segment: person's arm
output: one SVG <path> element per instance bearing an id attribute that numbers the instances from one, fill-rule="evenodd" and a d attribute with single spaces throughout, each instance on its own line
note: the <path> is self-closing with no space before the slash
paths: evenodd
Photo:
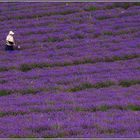
<path id="1" fill-rule="evenodd" d="M 15 42 L 14 37 L 13 39 L 13 45 L 15 46 L 16 45 Z"/>
<path id="2" fill-rule="evenodd" d="M 10 43 L 8 42 L 9 38 L 8 40 L 9 37 L 7 35 L 6 39 L 6 43 Z"/>

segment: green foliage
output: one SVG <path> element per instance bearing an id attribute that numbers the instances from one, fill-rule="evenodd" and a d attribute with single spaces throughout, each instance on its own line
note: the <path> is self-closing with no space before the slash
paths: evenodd
<path id="1" fill-rule="evenodd" d="M 117 60 L 124 60 L 136 58 L 140 57 L 140 54 L 123 54 L 125 55 L 118 56 L 114 55 L 116 56 L 101 58 L 94 58 L 96 59 L 88 58 L 84 58 L 81 60 L 68 61 L 60 62 L 49 63 L 45 62 L 37 63 L 28 64 L 24 63 L 26 64 L 21 64 L 19 68 L 21 71 L 25 72 L 30 70 L 34 68 L 39 68 L 48 67 L 63 66 L 77 65 L 81 64 L 90 63 L 103 62 L 103 61 L 107 62 L 111 62 Z M 17 68 L 12 68 L 15 69 Z"/>
<path id="2" fill-rule="evenodd" d="M 97 110 L 104 111 L 108 111 L 106 110 L 110 109 L 110 106 L 109 106 L 105 104 L 99 106 L 98 105 Z"/>
<path id="3" fill-rule="evenodd" d="M 131 5 L 127 2 L 116 2 L 112 4 L 114 5 L 112 6 L 116 7 L 120 7 L 126 9 Z"/>
<path id="4" fill-rule="evenodd" d="M 0 112 L 0 117 L 2 117 L 6 115 L 8 113 L 4 112 Z"/>
<path id="5" fill-rule="evenodd" d="M 113 9 L 113 5 L 109 5 L 105 6 L 104 10 L 105 9 Z"/>
<path id="6" fill-rule="evenodd" d="M 56 62 L 50 65 L 51 67 L 58 66 L 65 66 L 72 65 L 68 62 Z"/>
<path id="7" fill-rule="evenodd" d="M 117 55 L 113 56 L 113 60 L 122 60 L 123 58 L 123 56 L 115 56 Z"/>
<path id="8" fill-rule="evenodd" d="M 124 87 L 128 87 L 132 85 L 139 84 L 140 84 L 140 80 L 122 80 L 119 82 L 119 86 L 120 85 Z"/>
<path id="9" fill-rule="evenodd" d="M 28 89 L 24 89 L 19 92 L 22 94 L 34 94 L 38 92 L 39 90 L 31 88 L 26 88 Z"/>
<path id="10" fill-rule="evenodd" d="M 124 59 L 129 59 L 136 58 L 140 57 L 140 54 L 126 54 L 121 57 Z"/>
<path id="11" fill-rule="evenodd" d="M 64 40 L 56 37 L 48 37 L 47 41 L 48 39 L 48 42 L 59 42 Z"/>
<path id="12" fill-rule="evenodd" d="M 67 9 L 67 10 L 59 12 L 58 13 L 62 15 L 72 14 L 73 13 L 78 12 L 75 10 Z"/>
<path id="13" fill-rule="evenodd" d="M 116 8 L 118 7 L 126 9 L 129 9 L 127 8 L 137 5 L 135 6 L 139 6 L 140 4 L 139 2 L 115 2 L 114 4 L 113 2 L 113 7 L 117 7 Z"/>
<path id="14" fill-rule="evenodd" d="M 120 30 L 120 31 L 115 33 L 115 35 L 119 35 L 132 33 L 137 32 L 137 29 L 129 29 L 127 30 Z"/>
<path id="15" fill-rule="evenodd" d="M 53 133 L 49 133 L 45 136 L 43 137 L 46 138 L 64 138 L 65 134 L 64 132 L 59 130 L 59 132 L 52 134 Z"/>
<path id="16" fill-rule="evenodd" d="M 28 64 L 24 63 L 26 64 L 21 64 L 20 66 L 20 70 L 24 72 L 26 72 L 34 68 L 38 68 L 49 67 L 50 65 L 49 64 L 44 62 L 45 63 L 41 62 L 43 63 L 36 63 Z"/>
<path id="17" fill-rule="evenodd" d="M 27 114 L 25 113 L 27 112 L 23 112 L 17 111 L 19 112 L 0 112 L 0 117 L 8 116 L 11 115 L 16 116 L 20 114 L 21 115 Z"/>
<path id="18" fill-rule="evenodd" d="M 74 110 L 78 112 L 78 111 L 82 111 L 86 110 L 82 107 L 75 107 Z"/>
<path id="19" fill-rule="evenodd" d="M 140 109 L 140 105 L 129 104 L 128 106 L 127 104 L 127 109 L 135 111 L 139 111 Z"/>
<path id="20" fill-rule="evenodd" d="M 113 128 L 108 128 L 104 130 L 104 133 L 113 134 L 115 133 L 115 129 Z"/>
<path id="21" fill-rule="evenodd" d="M 116 84 L 115 83 L 115 82 L 108 80 L 106 81 L 97 82 L 94 86 L 94 88 L 99 88 L 108 87 Z"/>
<path id="22" fill-rule="evenodd" d="M 0 96 L 2 96 L 9 95 L 11 92 L 9 90 L 1 89 L 0 92 Z"/>
<path id="23" fill-rule="evenodd" d="M 94 58 L 96 59 L 89 58 L 85 58 L 83 61 L 83 63 L 92 63 L 96 62 L 97 61 L 97 63 L 99 59 Z M 95 60 L 96 60 L 96 61 L 95 61 Z"/>
<path id="24" fill-rule="evenodd" d="M 92 11 L 97 10 L 97 7 L 95 5 L 92 5 L 88 6 L 86 9 L 85 7 L 85 11 Z"/>
<path id="25" fill-rule="evenodd" d="M 8 68 L 6 67 L 0 67 L 0 72 L 7 71 L 8 71 Z"/>
<path id="26" fill-rule="evenodd" d="M 61 127 L 61 125 L 59 124 L 56 124 L 52 125 L 52 128 L 55 129 L 60 129 Z"/>
<path id="27" fill-rule="evenodd" d="M 108 30 L 104 30 L 102 31 L 103 35 L 113 35 L 113 32 Z"/>
<path id="28" fill-rule="evenodd" d="M 34 63 L 30 66 L 33 68 L 39 68 L 48 67 L 50 65 L 47 63 L 40 62 L 42 63 Z"/>
<path id="29" fill-rule="evenodd" d="M 75 60 L 74 59 L 73 64 L 78 65 L 79 64 L 90 63 L 94 63 L 94 59 L 93 61 L 92 58 L 85 58 L 81 61 L 82 60 Z M 97 61 L 98 61 L 98 60 L 97 59 Z"/>
<path id="30" fill-rule="evenodd" d="M 30 65 L 25 63 L 26 64 L 21 64 L 20 66 L 20 70 L 24 72 L 28 71 L 32 69 Z"/>
<path id="31" fill-rule="evenodd" d="M 83 83 L 81 85 L 82 90 L 83 89 L 92 88 L 93 86 L 91 83 L 87 82 Z"/>
<path id="32" fill-rule="evenodd" d="M 11 138 L 23 138 L 23 137 L 17 134 L 12 134 L 8 137 Z"/>
<path id="33" fill-rule="evenodd" d="M 25 17 L 23 16 L 19 16 L 21 15 L 17 16 L 16 15 L 16 19 L 23 19 Z"/>
<path id="34" fill-rule="evenodd" d="M 92 88 L 93 86 L 91 83 L 87 82 L 83 83 L 81 85 L 74 87 L 70 89 L 67 90 L 70 92 L 74 92 L 82 90 L 89 88 Z"/>
<path id="35" fill-rule="evenodd" d="M 123 54 L 125 55 L 117 56 L 113 56 L 113 59 L 116 60 L 126 60 L 140 57 L 140 54 Z"/>
<path id="36" fill-rule="evenodd" d="M 45 126 L 40 126 L 33 128 L 33 130 L 32 131 L 36 133 L 37 132 L 38 133 L 42 131 L 49 130 L 52 128 L 49 126 L 43 125 Z"/>
<path id="37" fill-rule="evenodd" d="M 102 20 L 107 19 L 112 17 L 108 16 L 104 16 L 106 15 L 102 16 L 99 16 L 95 18 L 98 20 Z"/>
<path id="38" fill-rule="evenodd" d="M 99 88 L 108 87 L 112 85 L 115 85 L 115 82 L 107 80 L 108 81 L 103 81 L 95 83 L 97 84 L 92 84 L 88 82 L 81 83 L 80 85 L 74 87 L 67 90 L 69 92 L 74 92 L 86 89 L 91 88 Z"/>

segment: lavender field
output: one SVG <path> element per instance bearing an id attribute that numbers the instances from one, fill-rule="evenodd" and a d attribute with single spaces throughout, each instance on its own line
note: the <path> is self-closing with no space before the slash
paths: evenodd
<path id="1" fill-rule="evenodd" d="M 47 138 L 85 138 L 108 137 L 106 138 L 125 137 L 135 137 L 140 138 L 140 3 L 106 3 L 88 2 L 82 3 L 78 2 L 68 3 L 65 2 L 55 3 L 44 2 L 40 3 L 26 3 L 19 2 L 15 3 L 0 3 L 0 94 L 0 137 L 15 138 L 25 137 L 30 138 L 38 137 Z M 15 41 L 21 46 L 21 50 L 16 50 L 12 52 L 8 52 L 4 51 L 5 39 L 10 30 L 15 31 Z"/>

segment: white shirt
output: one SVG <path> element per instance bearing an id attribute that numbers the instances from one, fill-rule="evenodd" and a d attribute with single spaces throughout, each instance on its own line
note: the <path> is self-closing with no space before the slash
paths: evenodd
<path id="1" fill-rule="evenodd" d="M 15 44 L 14 39 L 14 37 L 12 35 L 8 34 L 6 38 L 6 44 L 11 46 L 12 45 L 8 42 L 13 42 L 13 44 Z"/>

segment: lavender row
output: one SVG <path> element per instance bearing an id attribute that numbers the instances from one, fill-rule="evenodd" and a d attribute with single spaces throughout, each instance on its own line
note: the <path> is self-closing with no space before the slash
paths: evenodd
<path id="1" fill-rule="evenodd" d="M 39 78 L 39 77 L 58 76 L 66 76 L 70 75 L 70 76 L 78 74 L 95 73 L 101 73 L 102 71 L 107 72 L 107 71 L 120 70 L 126 70 L 133 69 L 133 70 L 138 68 L 139 66 L 139 58 L 134 58 L 136 59 L 122 61 L 108 62 L 102 62 L 94 64 L 84 64 L 78 65 L 67 67 L 58 67 L 54 69 L 54 68 L 35 69 L 32 69 L 32 70 L 25 73 L 26 72 L 18 71 L 9 71 L 1 72 L 1 78 L 20 78 L 30 78 L 35 77 L 35 76 Z M 4 79 L 7 80 L 9 79 Z M 12 72 L 12 76 L 11 74 Z"/>
<path id="2" fill-rule="evenodd" d="M 22 52 L 18 54 L 17 55 L 15 51 L 15 55 L 16 56 L 12 58 L 13 62 L 12 66 L 16 66 L 16 68 L 20 64 L 27 63 L 27 62 L 31 64 L 32 63 L 36 63 L 41 64 L 46 63 L 46 65 L 49 64 L 48 66 L 54 65 L 55 67 L 55 64 L 59 66 L 64 65 L 69 65 L 81 63 L 81 64 L 89 61 L 89 63 L 94 63 L 103 61 L 120 60 L 132 58 L 139 57 L 139 49 L 137 46 L 140 44 L 138 42 L 138 45 L 136 43 L 136 47 L 132 48 L 133 47 L 129 48 L 125 47 L 122 49 L 118 48 L 118 50 L 114 44 L 115 49 L 111 48 L 107 49 L 106 48 L 102 48 L 103 51 L 104 49 L 104 54 L 100 52 L 100 50 L 98 47 L 94 46 L 93 48 L 89 46 L 85 47 L 79 51 L 78 52 L 79 48 L 73 48 L 73 49 L 69 51 L 69 49 L 58 50 L 56 51 L 52 49 L 51 48 L 50 54 L 45 55 L 47 54 L 44 53 L 43 55 L 39 53 L 37 54 L 40 59 L 42 58 L 42 60 L 40 61 L 36 60 L 36 55 L 35 57 L 32 55 L 28 57 L 26 55 L 26 59 L 22 59 L 24 58 L 23 56 L 21 57 Z M 18 62 L 16 60 L 17 56 L 20 60 L 20 62 L 18 65 Z M 1 65 L 5 66 L 5 62 L 3 63 L 2 61 Z M 14 53 L 10 53 L 9 56 L 9 57 L 14 54 Z M 15 62 L 14 63 L 14 59 L 15 57 Z M 62 57 L 63 54 L 63 59 Z M 10 57 L 9 59 L 11 59 Z"/>
<path id="3" fill-rule="evenodd" d="M 135 8 L 134 10 L 136 10 Z M 66 8 L 67 8 L 67 7 L 66 6 Z M 82 14 L 83 16 L 83 13 Z M 96 14 L 96 13 L 95 12 L 95 14 Z M 44 17 L 43 16 L 43 18 L 44 18 Z M 53 16 L 53 18 L 54 18 L 54 17 Z M 47 17 L 47 19 L 48 19 L 48 18 Z M 28 21 L 29 23 L 29 20 Z"/>
<path id="4" fill-rule="evenodd" d="M 38 94 L 32 95 L 27 95 L 29 94 L 23 95 L 18 94 L 13 94 L 6 96 L 4 96 L 0 98 L 1 102 L 0 101 L 1 111 L 1 116 L 5 115 L 11 115 L 13 111 L 14 116 L 14 112 L 18 114 L 22 113 L 22 112 L 27 114 L 31 112 L 46 112 L 61 111 L 65 110 L 84 111 L 104 111 L 108 110 L 112 108 L 120 110 L 138 110 L 140 109 L 139 98 L 139 85 L 134 85 L 130 87 L 120 87 L 116 86 L 107 88 L 95 89 L 90 89 L 83 91 L 78 92 L 75 94 L 76 93 L 71 93 L 63 92 L 65 93 L 60 92 L 57 94 L 49 92 L 39 92 Z M 3 111 L 3 115 L 2 114 Z"/>
<path id="5" fill-rule="evenodd" d="M 135 59 L 122 61 L 110 62 L 102 62 L 94 64 L 84 64 L 78 65 L 67 67 L 58 67 L 54 69 L 54 68 L 35 69 L 33 69 L 30 71 L 25 73 L 20 71 L 9 71 L 1 72 L 1 78 L 10 78 L 10 77 L 15 79 L 16 80 L 18 78 L 26 78 L 31 77 L 29 78 L 36 77 L 43 77 L 48 76 L 52 77 L 57 76 L 55 77 L 62 76 L 69 76 L 83 74 L 89 73 L 94 74 L 110 71 L 110 72 L 114 70 L 118 71 L 122 70 L 123 71 L 132 70 L 132 69 L 137 71 L 139 66 L 139 58 L 137 58 Z M 7 79 L 2 79 L 5 80 L 9 80 Z M 103 67 L 102 68 L 102 69 L 99 68 Z M 11 74 L 12 72 L 12 76 Z"/>
<path id="6" fill-rule="evenodd" d="M 126 111 L 110 110 L 111 111 L 103 112 L 98 112 L 94 113 L 88 112 L 75 112 L 69 111 L 54 113 L 34 113 L 27 115 L 20 115 L 11 117 L 11 116 L 3 118 L 0 118 L 1 122 L 0 129 L 2 133 L 1 132 L 1 137 L 49 137 L 92 137 L 135 137 L 133 136 L 138 137 L 140 136 L 139 131 L 139 120 L 140 116 L 139 112 Z"/>

